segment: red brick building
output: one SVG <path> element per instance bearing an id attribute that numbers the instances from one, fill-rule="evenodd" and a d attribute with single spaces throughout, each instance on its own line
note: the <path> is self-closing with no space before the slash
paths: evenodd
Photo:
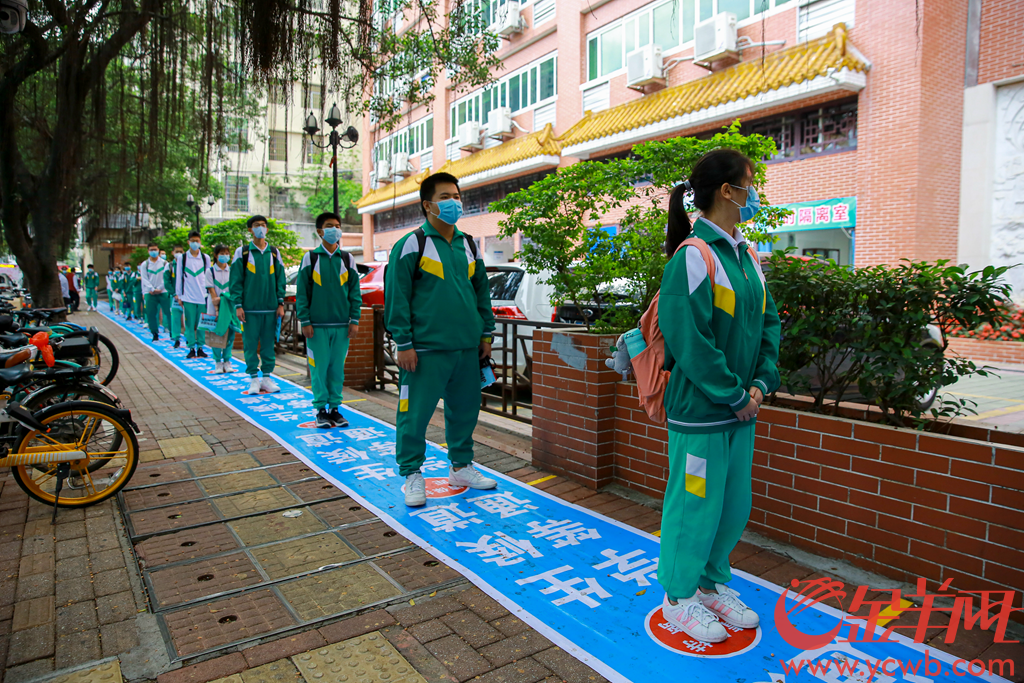
<path id="1" fill-rule="evenodd" d="M 489 261 L 507 260 L 518 245 L 496 239 L 500 216 L 488 211 L 488 204 L 563 165 L 625 153 L 639 141 L 710 133 L 739 117 L 745 130 L 773 136 L 781 152 L 770 164 L 767 192 L 771 203 L 803 208 L 780 233 L 780 245 L 860 265 L 914 259 L 967 258 L 976 267 L 993 261 L 991 252 L 965 247 L 980 228 L 970 200 L 962 202 L 961 178 L 967 161 L 996 175 L 992 164 L 1011 163 L 997 156 L 993 130 L 1007 128 L 995 114 L 997 101 L 1012 100 L 1018 89 L 1005 89 L 1015 74 L 1024 79 L 1024 3 L 1014 0 L 588 0 L 481 0 L 482 11 L 508 34 L 497 53 L 505 65 L 489 87 L 458 93 L 439 81 L 432 112 L 421 106 L 405 113 L 409 123 L 390 135 L 364 123 L 363 181 L 371 190 L 357 203 L 364 222 L 364 252 L 382 258 L 398 238 L 421 223 L 417 189 L 427 170 L 446 170 L 461 178 L 466 215 L 459 227 L 478 238 Z M 965 102 L 971 102 L 972 87 L 987 88 L 989 146 L 968 149 Z M 1023 227 L 1016 247 L 999 247 L 1024 256 Z"/>

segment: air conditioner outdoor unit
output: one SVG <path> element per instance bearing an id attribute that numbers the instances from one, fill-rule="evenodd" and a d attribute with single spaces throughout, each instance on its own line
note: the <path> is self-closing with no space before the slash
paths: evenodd
<path id="1" fill-rule="evenodd" d="M 510 107 L 500 107 L 489 112 L 487 126 L 487 135 L 495 138 L 499 138 L 512 135 L 512 111 Z"/>
<path id="2" fill-rule="evenodd" d="M 386 160 L 379 160 L 376 165 L 376 173 L 379 183 L 386 183 L 391 182 L 391 170 L 390 163 Z"/>
<path id="3" fill-rule="evenodd" d="M 467 121 L 459 126 L 458 131 L 458 136 L 459 148 L 465 150 L 476 150 L 482 148 L 481 137 L 481 127 L 479 123 L 474 121 Z"/>
<path id="4" fill-rule="evenodd" d="M 493 33 L 506 38 L 523 31 L 525 22 L 522 19 L 520 13 L 520 2 L 511 0 L 503 7 L 497 9 L 497 16 L 495 21 L 491 25 L 488 30 Z"/>
<path id="5" fill-rule="evenodd" d="M 694 62 L 701 63 L 708 63 L 723 59 L 737 57 L 737 19 L 735 14 L 728 12 L 720 12 L 711 18 L 696 24 L 694 36 Z"/>
<path id="6" fill-rule="evenodd" d="M 400 152 L 393 155 L 391 161 L 391 171 L 394 176 L 398 176 L 407 177 L 411 172 L 413 170 L 409 160 L 409 154 L 404 152 Z"/>
<path id="7" fill-rule="evenodd" d="M 394 80 L 394 87 L 392 91 L 392 100 L 397 103 L 406 100 L 409 93 L 410 82 L 407 76 Z"/>
<path id="8" fill-rule="evenodd" d="M 627 87 L 641 86 L 664 81 L 663 62 L 661 47 L 656 45 L 647 45 L 627 54 L 626 58 L 627 76 Z"/>

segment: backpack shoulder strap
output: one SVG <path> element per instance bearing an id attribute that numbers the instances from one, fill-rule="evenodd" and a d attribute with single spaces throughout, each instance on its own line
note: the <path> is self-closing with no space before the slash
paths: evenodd
<path id="1" fill-rule="evenodd" d="M 710 281 L 713 290 L 715 286 L 716 268 L 714 256 L 708 243 L 699 237 L 690 237 L 683 241 L 679 248 L 680 249 L 686 246 L 693 246 L 699 251 L 706 265 Z"/>
<path id="2" fill-rule="evenodd" d="M 412 232 L 417 241 L 417 245 L 418 249 L 417 254 L 417 258 L 414 269 L 414 279 L 419 277 L 419 273 L 420 263 L 424 255 L 427 241 L 427 236 L 425 232 L 422 228 L 418 228 Z"/>
<path id="3" fill-rule="evenodd" d="M 472 253 L 474 261 L 479 258 L 477 247 L 475 240 L 472 236 L 466 233 L 463 233 L 463 237 L 467 242 Z"/>
<path id="4" fill-rule="evenodd" d="M 250 253 L 249 246 L 245 244 L 242 248 L 242 277 L 244 281 L 247 271 Z"/>

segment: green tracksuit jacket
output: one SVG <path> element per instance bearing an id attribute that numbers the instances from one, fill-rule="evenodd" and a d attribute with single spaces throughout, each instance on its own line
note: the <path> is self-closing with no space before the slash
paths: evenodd
<path id="1" fill-rule="evenodd" d="M 83 277 L 83 283 L 86 290 L 93 290 L 97 289 L 99 282 L 99 274 L 94 271 L 89 271 Z"/>
<path id="2" fill-rule="evenodd" d="M 766 396 L 778 388 L 780 381 L 776 365 L 779 351 L 780 322 L 774 301 L 767 289 L 759 264 L 754 262 L 741 243 L 738 254 L 727 238 L 704 219 L 697 219 L 693 235 L 706 241 L 711 248 L 716 264 L 715 287 L 709 280 L 707 267 L 697 248 L 688 247 L 676 253 L 666 268 L 659 298 L 659 325 L 665 339 L 666 368 L 671 374 L 664 401 L 670 430 L 685 433 L 707 433 L 733 430 L 750 424 L 740 423 L 735 413 L 749 402 L 748 388 L 758 386 Z"/>
<path id="3" fill-rule="evenodd" d="M 326 327 L 346 327 L 350 324 L 356 324 L 360 321 L 361 294 L 359 286 L 359 276 L 352 257 L 343 251 L 339 245 L 332 256 L 322 244 L 303 256 L 296 282 L 296 313 L 301 326 Z M 317 254 L 315 266 L 311 266 L 311 254 Z"/>
<path id="4" fill-rule="evenodd" d="M 456 351 L 477 348 L 482 340 L 490 341 L 495 327 L 485 266 L 481 258 L 473 259 L 467 237 L 456 228 L 450 245 L 427 221 L 422 227 L 427 236 L 424 252 L 417 271 L 418 242 L 411 232 L 398 241 L 392 251 L 386 273 L 385 302 L 387 327 L 400 351 L 414 348 L 418 351 Z"/>
<path id="5" fill-rule="evenodd" d="M 231 267 L 230 298 L 247 313 L 275 313 L 278 306 L 283 304 L 285 295 L 285 266 L 279 258 L 274 258 L 270 245 L 262 252 L 251 242 L 249 246 L 248 271 L 243 273 L 242 247 L 236 250 Z"/>

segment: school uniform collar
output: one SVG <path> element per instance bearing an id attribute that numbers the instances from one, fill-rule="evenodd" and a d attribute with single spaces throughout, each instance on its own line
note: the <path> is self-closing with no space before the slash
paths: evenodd
<path id="1" fill-rule="evenodd" d="M 267 246 L 263 249 L 258 248 L 253 241 L 250 241 L 250 250 L 255 250 L 261 253 L 265 253 L 270 247 L 269 241 L 267 241 Z"/>
<path id="2" fill-rule="evenodd" d="M 325 249 L 322 243 L 316 246 L 312 251 L 323 255 L 329 258 L 335 256 L 340 256 L 341 252 L 343 251 L 340 243 L 333 253 L 329 252 L 326 248 Z"/>
<path id="3" fill-rule="evenodd" d="M 437 237 L 441 239 L 446 239 L 427 221 L 425 221 L 421 228 L 427 236 Z M 453 226 L 454 229 L 452 241 L 454 243 L 455 238 L 463 236 L 463 233 L 455 226 Z"/>
<path id="4" fill-rule="evenodd" d="M 714 239 L 709 240 L 705 238 L 705 241 L 711 242 L 720 239 L 725 239 L 734 250 L 738 251 L 740 247 L 746 248 L 747 244 L 743 236 L 738 240 L 728 233 L 723 229 L 704 217 L 697 218 L 694 228 L 695 232 L 699 226 L 703 225 L 709 227 L 715 235 Z"/>

